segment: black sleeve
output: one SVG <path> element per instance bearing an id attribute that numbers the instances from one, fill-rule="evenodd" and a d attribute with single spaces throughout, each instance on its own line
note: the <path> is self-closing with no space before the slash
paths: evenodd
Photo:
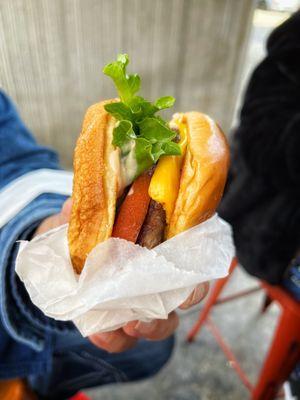
<path id="1" fill-rule="evenodd" d="M 233 136 L 232 151 L 231 181 L 219 210 L 220 215 L 232 224 L 238 257 L 242 265 L 252 274 L 273 283 L 279 283 L 289 263 L 300 244 L 300 44 L 300 11 L 271 33 L 267 43 L 267 56 L 253 73 L 246 91 L 239 124 Z"/>
<path id="2" fill-rule="evenodd" d="M 241 156 L 251 172 L 264 178 L 274 187 L 282 189 L 300 184 L 300 158 L 299 154 L 300 148 L 300 11 L 283 24 L 272 33 L 267 43 L 267 57 L 254 71 L 247 89 L 241 113 L 240 122 L 235 138 Z"/>

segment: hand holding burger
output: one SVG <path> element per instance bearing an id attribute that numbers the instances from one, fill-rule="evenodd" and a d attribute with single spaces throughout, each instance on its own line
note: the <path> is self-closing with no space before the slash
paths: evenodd
<path id="1" fill-rule="evenodd" d="M 107 351 L 116 352 L 128 349 L 141 337 L 153 340 L 161 340 L 173 333 L 179 322 L 174 309 L 182 302 L 181 308 L 186 308 L 198 302 L 205 294 L 208 285 L 200 284 L 185 302 L 191 287 L 204 280 L 203 276 L 212 277 L 224 276 L 230 253 L 230 229 L 215 217 L 206 224 L 179 235 L 212 216 L 222 195 L 229 161 L 227 143 L 219 127 L 207 116 L 197 112 L 177 113 L 169 124 L 157 115 L 159 110 L 172 106 L 175 100 L 171 97 L 163 97 L 152 103 L 137 95 L 140 84 L 138 75 L 127 75 L 128 56 L 120 55 L 117 61 L 106 66 L 103 71 L 113 78 L 118 90 L 119 98 L 103 102 L 90 107 L 85 117 L 82 130 L 76 146 L 74 161 L 74 178 L 72 199 L 65 204 L 60 214 L 46 219 L 37 230 L 38 235 L 65 222 L 70 224 L 24 244 L 18 256 L 16 271 L 24 282 L 31 296 L 38 299 L 35 304 L 50 317 L 65 320 L 73 320 L 78 329 L 94 343 Z M 40 286 L 41 276 L 36 279 L 36 269 L 48 258 L 47 269 L 41 269 L 51 279 Z M 205 264 L 217 270 L 218 257 L 214 256 L 214 250 L 219 257 L 223 253 L 225 261 L 218 272 L 205 271 Z M 158 303 L 145 303 L 142 296 L 157 294 Z M 36 250 L 43 243 L 44 260 L 35 259 Z M 60 278 L 60 269 L 57 260 L 61 262 L 61 284 L 56 294 L 56 286 L 52 284 Z M 72 283 L 71 288 L 64 297 L 64 285 L 68 285 L 70 276 Z M 155 317 L 159 318 L 148 323 L 138 321 Z M 56 307 L 48 307 L 47 297 L 54 303 Z M 32 292 L 31 287 L 37 288 L 39 296 Z M 27 269 L 28 256 L 32 265 Z M 111 237 L 117 238 L 99 245 Z M 142 249 L 141 245 L 153 251 Z M 84 274 L 78 276 L 85 267 Z"/>
<path id="2" fill-rule="evenodd" d="M 88 338 L 98 347 L 112 353 L 125 351 L 133 347 L 136 343 L 138 338 L 142 338 L 152 340 L 162 340 L 173 334 L 177 327 L 179 322 L 178 315 L 173 311 L 166 320 L 154 320 L 149 323 L 146 323 L 138 321 L 132 321 L 122 328 L 111 332 L 95 334 Z M 59 226 L 69 222 L 72 205 L 72 200 L 68 199 L 64 204 L 60 213 L 49 217 L 44 220 L 36 230 L 35 235 L 39 235 L 44 233 Z M 180 308 L 185 309 L 189 308 L 198 303 L 204 298 L 208 290 L 209 284 L 205 283 L 198 286 Z"/>
<path id="3" fill-rule="evenodd" d="M 229 160 L 229 154 L 226 140 L 221 130 L 209 116 L 198 112 L 176 113 L 169 124 L 156 114 L 161 110 L 173 106 L 175 99 L 169 96 L 163 97 L 152 103 L 137 95 L 140 85 L 139 75 L 128 75 L 126 71 L 128 60 L 128 55 L 120 55 L 117 60 L 104 68 L 104 73 L 112 78 L 118 90 L 118 98 L 101 102 L 90 107 L 85 116 L 81 133 L 76 146 L 74 160 L 74 178 L 72 200 L 67 201 L 60 214 L 49 218 L 38 228 L 37 233 L 41 233 L 60 224 L 69 221 L 68 238 L 71 260 L 77 274 L 81 273 L 87 256 L 95 246 L 111 237 L 121 238 L 151 249 L 168 239 L 204 221 L 213 215 L 222 195 L 226 179 Z M 140 337 L 155 340 L 161 340 L 173 333 L 178 324 L 178 316 L 173 310 L 167 320 L 154 320 L 149 323 L 134 321 L 115 331 L 92 335 L 89 339 L 96 345 L 110 352 L 123 351 L 133 346 Z M 180 308 L 187 308 L 199 302 L 207 292 L 208 284 L 200 284 Z"/>

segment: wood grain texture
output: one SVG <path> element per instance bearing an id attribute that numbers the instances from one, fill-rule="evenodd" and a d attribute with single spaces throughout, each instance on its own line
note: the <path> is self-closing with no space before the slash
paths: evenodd
<path id="1" fill-rule="evenodd" d="M 115 96 L 115 91 L 109 79 L 101 73 L 104 64 L 116 58 L 117 52 L 128 52 L 132 60 L 130 69 L 142 75 L 142 94 L 152 99 L 164 95 L 174 95 L 177 99 L 174 111 L 200 110 L 214 117 L 226 131 L 230 127 L 237 89 L 240 68 L 255 2 L 251 0 L 60 0 L 9 0 L 0 2 L 0 84 L 16 102 L 26 123 L 42 143 L 53 146 L 59 150 L 64 166 L 71 167 L 75 142 L 80 130 L 83 117 L 88 106 L 98 101 Z"/>

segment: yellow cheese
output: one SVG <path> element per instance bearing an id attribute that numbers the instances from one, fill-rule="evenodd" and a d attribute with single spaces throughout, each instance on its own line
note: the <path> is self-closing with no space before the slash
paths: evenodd
<path id="1" fill-rule="evenodd" d="M 149 196 L 154 200 L 162 205 L 166 213 L 166 221 L 169 222 L 174 209 L 179 189 L 181 169 L 186 149 L 187 141 L 187 128 L 182 114 L 179 114 L 175 119 L 175 125 L 179 128 L 180 136 L 180 140 L 178 144 L 180 145 L 182 154 L 179 156 L 162 156 L 159 160 L 149 186 Z"/>

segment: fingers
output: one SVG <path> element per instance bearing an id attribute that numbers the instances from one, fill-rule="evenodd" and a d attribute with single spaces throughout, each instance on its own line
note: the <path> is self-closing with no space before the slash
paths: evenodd
<path id="1" fill-rule="evenodd" d="M 176 329 L 178 327 L 179 321 L 177 314 L 173 311 L 169 316 L 167 320 L 154 320 L 148 323 L 138 321 L 134 321 L 127 324 L 123 329 L 126 334 L 133 337 L 138 338 L 142 337 L 146 339 L 155 340 L 161 340 L 165 339 L 171 335 Z M 209 284 L 207 282 L 197 286 L 188 298 L 180 307 L 181 309 L 185 309 L 189 308 L 198 303 L 205 297 L 209 289 Z"/>
<path id="2" fill-rule="evenodd" d="M 206 282 L 205 283 L 198 285 L 187 299 L 179 308 L 185 310 L 183 309 L 187 309 L 197 304 L 207 295 L 209 288 L 209 284 L 210 283 Z"/>
<path id="3" fill-rule="evenodd" d="M 71 214 L 72 202 L 72 198 L 68 198 L 64 203 L 61 210 L 60 215 L 59 213 L 60 219 L 60 223 L 63 224 L 68 223 L 70 219 Z"/>
<path id="4" fill-rule="evenodd" d="M 106 333 L 93 335 L 89 337 L 92 343 L 101 348 L 109 352 L 121 352 L 132 348 L 136 343 L 138 338 L 143 338 L 151 340 L 164 340 L 174 333 L 179 324 L 179 319 L 177 314 L 173 311 L 169 315 L 168 319 L 165 320 L 159 319 L 154 320 L 148 323 L 139 321 L 133 321 L 129 323 L 121 329 Z M 209 289 L 209 283 L 204 283 L 197 286 L 188 298 L 180 307 L 182 309 L 186 309 L 200 302 L 206 295 Z"/>
<path id="5" fill-rule="evenodd" d="M 50 230 L 66 223 L 69 222 L 70 216 L 71 215 L 72 199 L 70 198 L 66 200 L 62 207 L 61 212 L 57 214 L 51 216 L 42 221 L 42 222 L 38 227 L 34 233 L 33 237 L 44 233 Z"/>
<path id="6" fill-rule="evenodd" d="M 96 334 L 89 336 L 89 340 L 96 346 L 111 353 L 119 353 L 130 349 L 134 347 L 139 337 L 151 340 L 163 340 L 170 336 L 176 329 L 179 323 L 178 315 L 173 311 L 169 316 L 167 320 L 154 320 L 149 323 L 134 321 L 127 324 L 123 329 L 119 329 L 111 332 Z"/>
<path id="7" fill-rule="evenodd" d="M 134 321 L 127 324 L 123 329 L 126 334 L 133 337 L 138 338 L 143 338 L 151 340 L 161 340 L 165 339 L 174 333 L 179 324 L 179 319 L 176 313 L 173 312 L 169 314 L 168 320 L 157 319 L 152 321 L 148 323 L 139 321 Z"/>
<path id="8" fill-rule="evenodd" d="M 114 331 L 98 334 L 96 334 L 89 336 L 89 340 L 96 346 L 111 353 L 117 353 L 125 351 L 131 349 L 136 344 L 137 340 L 136 338 L 128 336 L 122 329 L 119 329 Z"/>
<path id="9" fill-rule="evenodd" d="M 55 214 L 43 220 L 39 226 L 38 226 L 33 235 L 33 237 L 46 233 L 48 231 L 61 225 L 60 220 L 60 214 Z"/>

